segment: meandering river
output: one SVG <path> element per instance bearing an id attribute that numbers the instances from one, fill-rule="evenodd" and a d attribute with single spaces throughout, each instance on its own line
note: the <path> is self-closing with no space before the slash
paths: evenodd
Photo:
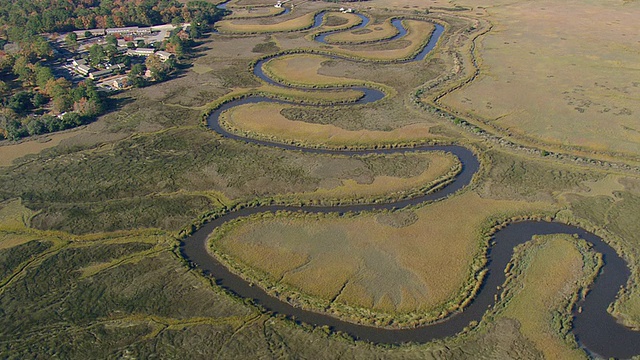
<path id="1" fill-rule="evenodd" d="M 578 227 L 553 222 L 531 221 L 513 223 L 496 233 L 488 252 L 487 274 L 477 295 L 465 309 L 437 323 L 410 329 L 387 329 L 349 323 L 328 315 L 300 309 L 269 295 L 258 286 L 253 286 L 238 276 L 232 273 L 209 253 L 207 239 L 210 233 L 228 221 L 258 213 L 282 211 L 305 211 L 314 213 L 357 212 L 401 208 L 443 198 L 469 185 L 480 164 L 473 152 L 461 146 L 422 146 L 407 148 L 344 151 L 327 149 L 308 148 L 248 138 L 231 133 L 220 126 L 219 117 L 223 111 L 243 104 L 262 102 L 283 102 L 265 97 L 251 97 L 226 103 L 210 114 L 208 118 L 209 128 L 227 138 L 263 146 L 316 154 L 341 154 L 347 156 L 434 151 L 444 151 L 455 155 L 462 165 L 462 169 L 452 182 L 435 193 L 385 204 L 363 204 L 327 207 L 305 206 L 299 207 L 274 205 L 243 209 L 229 213 L 209 222 L 181 242 L 181 254 L 199 269 L 215 278 L 218 284 L 241 297 L 250 299 L 271 312 L 286 315 L 299 321 L 319 326 L 328 326 L 335 330 L 347 333 L 355 338 L 376 343 L 388 343 L 395 344 L 409 342 L 423 343 L 457 334 L 473 321 L 480 321 L 487 310 L 494 306 L 498 289 L 505 281 L 504 269 L 512 257 L 514 247 L 531 239 L 534 235 L 555 234 L 576 234 L 593 245 L 593 249 L 603 255 L 604 265 L 587 296 L 576 305 L 581 311 L 574 311 L 573 330 L 579 344 L 592 354 L 607 357 L 627 358 L 640 354 L 640 333 L 619 325 L 606 309 L 615 299 L 620 288 L 626 285 L 631 273 L 626 263 L 609 245 L 596 235 Z M 445 29 L 437 24 L 428 44 L 412 61 L 420 61 L 433 49 Z M 381 91 L 364 87 L 353 87 L 365 94 L 357 103 L 362 104 L 376 101 L 385 96 Z M 255 64 L 254 74 L 267 83 L 282 86 L 265 75 L 261 69 L 266 59 Z M 407 33 L 400 20 L 394 20 L 393 24 L 401 32 L 388 42 L 403 36 Z M 324 12 L 316 15 L 315 26 L 320 26 Z M 363 21 L 359 26 L 365 26 L 369 20 L 361 14 Z M 315 40 L 324 41 L 324 37 L 318 36 Z"/>

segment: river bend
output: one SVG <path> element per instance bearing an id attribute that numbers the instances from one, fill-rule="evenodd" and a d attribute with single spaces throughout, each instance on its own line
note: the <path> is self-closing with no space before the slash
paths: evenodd
<path id="1" fill-rule="evenodd" d="M 219 125 L 219 116 L 224 111 L 243 104 L 262 102 L 285 102 L 264 97 L 250 97 L 226 103 L 211 113 L 208 118 L 209 128 L 227 138 L 258 145 L 316 154 L 340 154 L 348 156 L 435 151 L 444 151 L 455 155 L 462 165 L 462 169 L 452 182 L 436 192 L 414 198 L 381 204 L 359 204 L 339 206 L 296 206 L 273 205 L 242 209 L 228 213 L 208 223 L 181 242 L 181 254 L 196 267 L 215 278 L 218 285 L 243 298 L 251 299 L 270 312 L 286 315 L 298 321 L 320 326 L 329 326 L 335 331 L 345 332 L 357 339 L 378 343 L 397 344 L 409 342 L 425 343 L 433 340 L 456 335 L 473 321 L 481 321 L 483 314 L 495 304 L 495 299 L 499 293 L 498 287 L 505 282 L 504 269 L 512 257 L 514 247 L 531 239 L 533 235 L 556 234 L 576 234 L 593 245 L 593 249 L 603 255 L 604 265 L 586 297 L 576 305 L 581 311 L 574 311 L 573 332 L 580 345 L 593 355 L 607 357 L 628 358 L 640 354 L 640 333 L 619 325 L 606 309 L 615 299 L 620 288 L 626 286 L 631 273 L 625 261 L 601 238 L 581 228 L 554 222 L 528 221 L 509 224 L 493 236 L 492 246 L 488 250 L 487 274 L 480 290 L 472 302 L 462 311 L 452 315 L 440 322 L 411 329 L 386 329 L 346 322 L 331 316 L 294 307 L 268 294 L 258 286 L 253 286 L 229 270 L 208 252 L 207 238 L 214 230 L 228 221 L 258 213 L 282 211 L 304 211 L 313 213 L 356 212 L 402 208 L 444 198 L 469 185 L 480 164 L 475 154 L 468 149 L 460 146 L 422 146 L 403 148 L 347 151 L 317 148 L 308 148 L 243 137 L 229 132 Z M 428 45 L 412 61 L 422 60 L 435 46 L 444 29 L 437 24 Z M 377 90 L 364 87 L 354 87 L 366 94 L 357 103 L 369 103 L 380 99 L 385 95 Z M 262 71 L 263 60 L 255 65 L 254 74 L 268 83 L 283 86 L 269 78 Z M 316 16 L 314 26 L 320 26 L 324 12 Z M 369 19 L 361 15 L 364 21 L 359 26 L 365 26 Z M 400 29 L 403 24 L 398 20 L 393 24 Z M 404 36 L 406 31 L 400 33 L 390 40 Z M 323 41 L 324 37 L 318 36 L 316 40 Z"/>

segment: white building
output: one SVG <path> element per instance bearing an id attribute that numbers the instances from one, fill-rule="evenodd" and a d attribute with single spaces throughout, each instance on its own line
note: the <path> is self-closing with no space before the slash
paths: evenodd
<path id="1" fill-rule="evenodd" d="M 89 78 L 93 80 L 95 80 L 103 78 L 111 74 L 112 72 L 112 70 L 101 70 L 97 71 L 94 71 L 89 73 Z"/>
<path id="2" fill-rule="evenodd" d="M 75 66 L 75 71 L 84 76 L 87 76 L 91 70 L 91 69 L 89 66 L 82 64 Z"/>
<path id="3" fill-rule="evenodd" d="M 168 52 L 164 51 L 157 51 L 155 54 L 159 57 L 162 62 L 164 62 L 173 57 L 174 55 Z"/>
<path id="4" fill-rule="evenodd" d="M 125 77 L 121 77 L 113 80 L 112 84 L 113 88 L 117 89 L 121 89 L 127 86 L 127 78 Z"/>
<path id="5" fill-rule="evenodd" d="M 135 49 L 128 49 L 126 54 L 132 56 L 148 56 L 154 53 L 156 49 L 150 48 L 139 48 Z"/>
<path id="6" fill-rule="evenodd" d="M 80 38 L 85 38 L 85 33 L 88 31 L 93 36 L 104 36 L 106 32 L 105 33 L 105 29 L 89 29 L 87 30 L 79 30 L 73 31 L 79 39 Z"/>
<path id="7" fill-rule="evenodd" d="M 113 34 L 113 35 L 117 34 L 124 35 L 140 35 L 149 34 L 151 33 L 151 29 L 150 27 L 146 27 L 142 28 L 136 26 L 134 27 L 113 28 L 109 28 L 104 31 L 108 35 Z"/>

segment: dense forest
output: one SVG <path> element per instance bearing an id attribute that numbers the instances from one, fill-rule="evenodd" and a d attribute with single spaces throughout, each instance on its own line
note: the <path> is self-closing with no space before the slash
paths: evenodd
<path id="1" fill-rule="evenodd" d="M 174 0 L 0 0 L 0 27 L 2 31 L 0 38 L 7 38 L 12 41 L 16 41 L 28 34 L 34 34 L 96 28 L 119 27 L 133 25 L 152 25 L 164 23 L 193 22 L 210 24 L 216 21 L 222 12 L 213 4 L 203 1 L 189 1 L 186 5 Z"/>

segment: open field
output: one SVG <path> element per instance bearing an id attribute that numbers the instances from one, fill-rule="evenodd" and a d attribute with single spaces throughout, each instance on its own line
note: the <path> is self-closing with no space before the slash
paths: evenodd
<path id="1" fill-rule="evenodd" d="M 277 8 L 271 5 L 272 6 L 256 7 L 234 8 L 227 7 L 227 9 L 231 10 L 232 14 L 226 17 L 226 19 L 243 18 L 255 18 L 273 16 L 280 14 L 285 11 L 284 7 Z"/>
<path id="2" fill-rule="evenodd" d="M 356 26 L 362 22 L 361 18 L 351 13 L 331 12 L 326 14 L 320 27 L 321 31 L 328 30 L 333 31 L 341 29 L 347 29 Z"/>
<path id="3" fill-rule="evenodd" d="M 464 354 L 492 348 L 499 354 L 529 354 L 527 345 L 510 324 L 502 321 L 487 335 L 482 334 L 463 344 L 448 343 L 446 349 L 441 345 L 403 347 L 399 349 L 387 349 L 364 343 L 349 341 L 337 336 L 329 336 L 321 329 L 304 328 L 281 319 L 259 314 L 252 308 L 222 293 L 195 273 L 187 271 L 169 250 L 147 255 L 144 249 L 149 247 L 148 239 L 132 237 L 94 236 L 93 243 L 78 247 L 69 247 L 47 254 L 47 235 L 41 234 L 42 240 L 0 251 L 0 266 L 21 266 L 6 260 L 11 259 L 19 262 L 29 257 L 33 261 L 12 283 L 0 289 L 2 307 L 12 312 L 0 318 L 2 338 L 0 342 L 0 355 L 10 358 L 28 358 L 46 355 L 77 359 L 98 359 L 112 357 L 133 357 L 146 358 L 157 356 L 168 358 L 177 356 L 234 358 L 248 356 L 333 358 L 337 356 L 368 357 L 382 356 L 392 359 L 433 359 L 443 356 L 455 359 L 465 359 Z M 106 263 L 113 265 L 83 276 L 84 271 Z M 136 261 L 119 261 L 126 256 L 136 256 Z M 33 292 L 23 291 L 28 286 Z"/>
<path id="4" fill-rule="evenodd" d="M 342 86 L 360 84 L 364 82 L 360 80 L 345 78 L 346 77 L 329 76 L 318 73 L 324 63 L 333 60 L 327 56 L 312 54 L 293 54 L 277 57 L 269 60 L 263 66 L 263 70 L 272 78 L 286 80 L 288 84 L 307 86 L 315 86 L 319 87 L 328 86 L 334 86 L 338 85 Z"/>
<path id="5" fill-rule="evenodd" d="M 453 3 L 449 0 L 432 0 L 428 2 L 425 2 L 421 0 L 371 0 L 366 3 L 366 7 L 381 9 L 408 10 L 417 11 L 421 12 L 429 9 L 433 7 L 436 8 L 451 8 Z"/>
<path id="6" fill-rule="evenodd" d="M 286 32 L 306 29 L 312 25 L 315 13 L 308 13 L 292 18 L 288 17 L 295 16 L 292 11 L 291 15 L 287 15 L 287 19 L 279 22 L 268 24 L 256 23 L 257 20 L 223 20 L 215 24 L 217 29 L 217 30 L 224 33 L 259 33 L 282 32 Z M 260 22 L 264 22 L 264 20 L 259 21 Z"/>
<path id="7" fill-rule="evenodd" d="M 274 2 L 270 0 L 234 0 L 230 1 L 228 6 L 232 7 L 237 6 L 235 7 L 248 6 L 273 6 Z"/>
<path id="8" fill-rule="evenodd" d="M 380 131 L 362 130 L 358 131 L 346 130 L 331 124 L 316 124 L 290 120 L 279 113 L 288 105 L 263 103 L 264 104 L 251 104 L 240 106 L 223 113 L 221 120 L 224 126 L 237 132 L 249 134 L 253 136 L 264 137 L 281 141 L 293 141 L 306 144 L 324 144 L 334 146 L 359 146 L 375 144 L 387 144 L 408 143 L 414 141 L 421 141 L 434 137 L 430 132 L 430 126 L 423 124 L 415 124 L 388 131 Z"/>
<path id="9" fill-rule="evenodd" d="M 342 218 L 336 216 L 300 215 L 265 216 L 228 227 L 228 230 L 214 236 L 213 247 L 216 254 L 223 257 L 246 276 L 292 302 L 302 306 L 325 310 L 353 321 L 410 326 L 432 319 L 454 307 L 466 297 L 467 287 L 478 263 L 482 258 L 483 240 L 477 230 L 487 218 L 498 214 L 535 212 L 550 209 L 546 204 L 482 199 L 473 192 L 467 192 L 462 195 L 418 209 Z M 374 321 L 363 309 L 372 309 L 380 312 Z M 464 219 L 465 226 L 459 226 L 458 219 Z"/>
<path id="10" fill-rule="evenodd" d="M 637 46 L 637 14 L 640 9 L 640 3 L 623 1 L 586 2 L 582 1 L 502 2 L 474 2 L 458 1 L 471 6 L 487 5 L 494 29 L 479 42 L 480 76 L 469 85 L 444 97 L 443 103 L 463 113 L 468 113 L 483 119 L 507 133 L 558 147 L 570 145 L 580 147 L 590 151 L 621 152 L 637 158 L 640 154 L 640 132 L 636 119 L 639 112 L 640 84 L 636 80 L 640 58 L 635 50 Z"/>
<path id="11" fill-rule="evenodd" d="M 379 175 L 372 178 L 364 174 L 355 178 L 338 181 L 325 180 L 319 189 L 310 193 L 291 194 L 286 197 L 302 200 L 327 199 L 331 198 L 338 199 L 378 198 L 391 194 L 396 197 L 402 194 L 408 194 L 410 190 L 429 188 L 429 184 L 433 184 L 442 177 L 453 173 L 457 170 L 458 162 L 454 157 L 446 154 L 432 153 L 426 153 L 418 156 L 410 155 L 396 155 L 386 156 L 384 161 L 379 160 L 367 162 L 368 168 L 372 170 L 380 169 L 373 174 L 380 173 L 389 175 Z M 344 171 L 341 162 L 336 160 L 330 164 L 314 169 L 313 173 L 322 176 L 327 173 L 337 175 L 340 171 Z M 366 162 L 366 158 L 362 159 Z"/>
<path id="12" fill-rule="evenodd" d="M 15 199 L 0 203 L 0 226 L 5 229 L 22 228 L 28 227 L 30 220 L 35 214 L 35 212 L 25 207 L 20 199 Z M 0 245 L 1 248 L 5 245 Z"/>
<path id="13" fill-rule="evenodd" d="M 577 348 L 575 341 L 563 339 L 559 331 L 569 331 L 564 324 L 571 318 L 570 305 L 567 310 L 568 301 L 579 288 L 582 279 L 591 277 L 597 269 L 598 259 L 591 253 L 586 253 L 586 248 L 581 251 L 575 247 L 575 239 L 565 236 L 548 236 L 535 240 L 536 245 L 528 244 L 524 246 L 527 250 L 521 250 L 517 257 L 515 268 L 510 271 L 509 276 L 516 276 L 507 286 L 509 294 L 505 304 L 498 305 L 505 310 L 499 310 L 499 316 L 517 320 L 520 325 L 520 332 L 535 344 L 547 359 L 585 359 L 585 353 Z"/>
<path id="14" fill-rule="evenodd" d="M 319 216 L 288 213 L 251 218 L 232 225 L 213 249 L 246 276 L 297 305 L 328 312 L 352 321 L 392 326 L 423 324 L 458 308 L 473 290 L 489 221 L 538 212 L 591 229 L 613 245 L 629 263 L 634 276 L 611 311 L 623 323 L 640 329 L 640 176 L 630 172 L 572 164 L 491 143 L 413 105 L 415 90 L 448 74 L 460 64 L 465 75 L 473 70 L 468 62 L 457 63 L 452 54 L 467 51 L 475 18 L 485 18 L 494 27 L 477 41 L 480 76 L 465 87 L 444 97 L 441 104 L 478 118 L 545 148 L 545 143 L 568 144 L 599 150 L 640 154 L 635 118 L 638 113 L 636 18 L 638 1 L 474 1 L 373 0 L 346 4 L 377 19 L 355 35 L 348 31 L 328 38 L 360 41 L 391 34 L 390 17 L 422 16 L 448 24 L 437 50 L 423 62 L 387 63 L 411 55 L 426 40 L 434 25 L 419 20 L 403 20 L 411 32 L 402 40 L 385 43 L 327 45 L 311 41 L 314 32 L 348 27 L 360 21 L 356 15 L 329 14 L 321 28 L 296 33 L 293 29 L 309 26 L 314 12 L 339 5 L 320 2 L 297 3 L 292 15 L 219 21 L 231 31 L 270 32 L 251 35 L 210 34 L 199 41 L 179 76 L 166 82 L 117 94 L 109 112 L 83 130 L 49 136 L 52 141 L 0 146 L 0 358 L 143 358 L 244 358 L 525 359 L 582 357 L 567 333 L 567 303 L 585 277 L 595 255 L 571 237 L 542 237 L 518 249 L 501 305 L 480 322 L 454 337 L 420 345 L 379 346 L 263 313 L 249 302 L 226 293 L 209 278 L 189 269 L 176 250 L 177 239 L 213 213 L 242 203 L 327 204 L 382 201 L 417 193 L 458 166 L 451 156 L 440 153 L 354 157 L 313 155 L 229 141 L 202 127 L 202 114 L 226 98 L 257 93 L 304 103 L 352 101 L 362 95 L 355 91 L 314 93 L 262 84 L 250 71 L 250 64 L 260 56 L 293 49 L 315 49 L 373 61 L 350 61 L 309 54 L 287 55 L 270 61 L 266 67 L 284 83 L 311 86 L 373 84 L 389 90 L 385 99 L 363 106 L 304 106 L 261 104 L 238 107 L 225 114 L 229 124 L 252 135 L 319 146 L 376 146 L 425 140 L 470 145 L 482 160 L 481 171 L 467 190 L 441 201 L 405 211 Z M 232 0 L 229 6 L 270 6 L 247 14 L 264 16 L 276 10 L 265 0 Z M 460 32 L 460 42 L 449 41 Z"/>
<path id="15" fill-rule="evenodd" d="M 3 201 L 21 196 L 23 205 L 40 212 L 32 218 L 28 216 L 31 225 L 44 229 L 56 229 L 79 233 L 132 229 L 140 227 L 156 227 L 176 231 L 206 213 L 225 205 L 252 200 L 256 197 L 288 197 L 301 196 L 308 200 L 332 200 L 341 195 L 351 194 L 358 199 L 386 197 L 390 195 L 370 184 L 383 185 L 387 189 L 411 191 L 448 172 L 453 163 L 450 158 L 434 154 L 409 156 L 348 158 L 336 156 L 308 155 L 246 145 L 227 140 L 219 140 L 210 131 L 188 128 L 148 134 L 117 142 L 108 147 L 69 150 L 60 154 L 43 155 L 16 168 L 9 168 L 0 174 L 1 194 Z M 399 181 L 391 185 L 391 177 Z"/>
<path id="16" fill-rule="evenodd" d="M 332 50 L 337 53 L 349 56 L 371 60 L 386 61 L 390 61 L 398 59 L 408 59 L 419 51 L 428 41 L 434 29 L 434 25 L 428 22 L 415 20 L 404 20 L 403 22 L 408 30 L 408 34 L 401 39 L 379 44 L 342 45 Z"/>
<path id="17" fill-rule="evenodd" d="M 67 131 L 69 132 L 52 134 L 48 135 L 40 140 L 30 140 L 19 142 L 21 143 L 0 146 L 0 166 L 9 166 L 15 159 L 32 154 L 36 154 L 46 149 L 57 146 L 62 141 L 76 135 L 78 131 Z"/>
<path id="18" fill-rule="evenodd" d="M 237 19 L 223 20 L 216 23 L 217 30 L 223 33 L 241 33 L 254 34 L 280 32 L 289 32 L 307 29 L 313 25 L 314 18 L 317 12 L 309 12 L 296 17 L 297 11 L 292 11 L 291 13 L 277 19 L 268 18 L 258 19 Z M 361 19 L 354 14 L 347 14 L 336 12 L 332 12 L 326 15 L 320 30 L 324 31 L 348 28 L 356 25 L 360 23 Z"/>
<path id="19" fill-rule="evenodd" d="M 392 25 L 390 18 L 383 21 L 377 22 L 372 22 L 362 29 L 341 32 L 329 35 L 325 39 L 327 43 L 347 43 L 354 44 L 382 40 L 390 38 L 396 35 L 398 31 L 395 26 Z"/>

